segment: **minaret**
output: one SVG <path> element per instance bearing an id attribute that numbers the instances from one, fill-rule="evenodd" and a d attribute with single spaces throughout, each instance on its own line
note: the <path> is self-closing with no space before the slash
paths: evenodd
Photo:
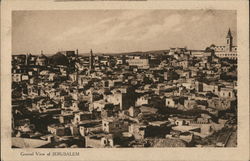
<path id="1" fill-rule="evenodd" d="M 90 72 L 92 69 L 93 71 L 94 59 L 93 53 L 91 48 L 90 52 L 89 63 L 89 68 Z"/>
<path id="2" fill-rule="evenodd" d="M 78 84 L 79 70 L 77 64 L 75 64 L 76 70 L 76 77 L 77 87 L 77 89 L 79 85 Z M 78 62 L 78 48 L 76 51 L 76 61 L 74 62 Z"/>
<path id="3" fill-rule="evenodd" d="M 76 67 L 76 76 L 77 90 L 77 102 L 79 99 L 79 80 L 78 82 L 79 76 L 79 70 L 77 65 L 75 65 Z M 76 63 L 78 60 L 78 48 L 76 51 Z"/>
<path id="4" fill-rule="evenodd" d="M 29 64 L 29 54 L 28 53 L 26 54 L 25 65 L 28 66 Z"/>
<path id="5" fill-rule="evenodd" d="M 232 51 L 233 39 L 232 35 L 231 34 L 230 28 L 229 28 L 226 38 L 226 51 Z"/>

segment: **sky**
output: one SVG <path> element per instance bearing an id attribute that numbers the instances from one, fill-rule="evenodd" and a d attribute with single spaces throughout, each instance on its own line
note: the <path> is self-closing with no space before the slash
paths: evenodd
<path id="1" fill-rule="evenodd" d="M 78 10 L 56 11 L 13 11 L 12 16 L 12 54 L 25 54 L 25 53 L 40 54 L 42 49 L 44 54 L 52 54 L 62 50 L 74 50 L 79 49 L 79 53 L 88 53 L 91 49 L 97 53 L 113 53 L 139 51 L 162 50 L 168 49 L 171 47 L 186 47 L 189 49 L 194 49 L 201 50 L 212 44 L 219 45 L 225 45 L 225 38 L 230 27 L 233 37 L 234 35 L 234 45 L 237 45 L 237 38 L 236 32 L 237 28 L 236 11 L 224 10 L 162 10 L 139 9 L 135 10 Z"/>

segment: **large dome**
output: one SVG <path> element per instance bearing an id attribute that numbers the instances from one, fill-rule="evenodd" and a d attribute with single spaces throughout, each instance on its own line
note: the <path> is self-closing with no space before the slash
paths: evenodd
<path id="1" fill-rule="evenodd" d="M 63 65 L 68 66 L 69 62 L 68 57 L 63 54 L 60 52 L 59 52 L 54 55 L 50 57 L 50 64 L 53 65 Z"/>

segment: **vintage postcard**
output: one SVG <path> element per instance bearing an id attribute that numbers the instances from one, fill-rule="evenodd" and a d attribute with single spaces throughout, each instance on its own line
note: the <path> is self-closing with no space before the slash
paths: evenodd
<path id="1" fill-rule="evenodd" d="M 239 160 L 245 161 L 249 160 L 249 40 L 249 7 L 247 1 L 106 1 L 83 1 L 75 0 L 35 1 L 27 0 L 23 1 L 7 0 L 1 3 L 1 148 L 3 161 L 28 160 L 125 160 L 129 161 L 142 160 Z"/>

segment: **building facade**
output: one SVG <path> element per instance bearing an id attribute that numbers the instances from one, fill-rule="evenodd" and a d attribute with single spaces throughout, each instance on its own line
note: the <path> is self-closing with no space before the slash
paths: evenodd
<path id="1" fill-rule="evenodd" d="M 219 46 L 211 45 L 211 50 L 212 48 L 215 52 L 215 55 L 220 58 L 226 58 L 233 59 L 237 59 L 237 46 L 233 46 L 233 37 L 231 33 L 230 28 L 229 30 L 226 37 L 226 45 L 224 46 Z"/>

